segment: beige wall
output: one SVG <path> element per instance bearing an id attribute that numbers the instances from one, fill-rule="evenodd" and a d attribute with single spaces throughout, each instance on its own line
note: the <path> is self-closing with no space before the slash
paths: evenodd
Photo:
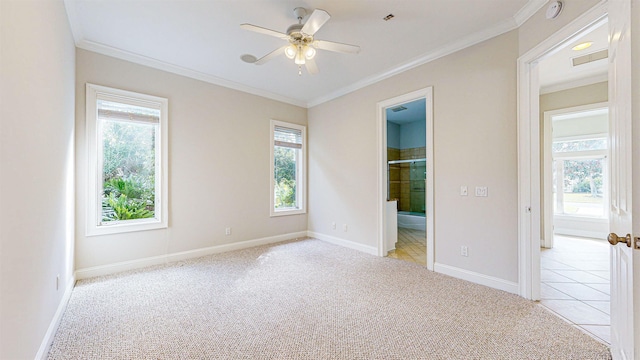
<path id="1" fill-rule="evenodd" d="M 578 87 L 561 91 L 540 95 L 540 125 L 542 130 L 544 123 L 544 112 L 554 110 L 580 106 L 608 101 L 608 82 L 604 82 Z"/>
<path id="2" fill-rule="evenodd" d="M 74 73 L 75 49 L 62 1 L 4 1 L 0 2 L 0 120 L 0 205 L 0 306 L 0 359 L 33 359 L 38 352 L 46 333 L 73 275 L 73 225 Z M 56 291 L 56 277 L 60 274 L 60 287 Z"/>
<path id="3" fill-rule="evenodd" d="M 434 90 L 434 125 L 435 227 L 435 262 L 513 282 L 517 282 L 517 212 L 516 123 L 516 61 L 518 53 L 518 32 L 512 31 L 490 40 L 416 68 L 327 103 L 309 109 L 310 179 L 310 195 L 309 230 L 372 247 L 377 245 L 377 164 L 376 103 L 431 85 Z M 460 185 L 488 187 L 489 197 L 459 196 Z M 333 221 L 339 224 L 349 224 L 348 231 L 334 230 L 330 226 Z M 469 257 L 460 256 L 460 245 L 469 246 Z"/>
<path id="4" fill-rule="evenodd" d="M 306 125 L 306 109 L 236 91 L 79 49 L 77 55 L 76 92 L 77 192 L 76 253 L 77 269 L 128 261 L 302 231 L 307 229 L 306 214 L 269 218 L 269 119 L 274 119 Z M 89 237 L 85 236 L 86 197 L 85 86 L 86 82 L 169 98 L 169 229 Z M 226 226 L 232 227 L 232 236 L 225 236 Z"/>

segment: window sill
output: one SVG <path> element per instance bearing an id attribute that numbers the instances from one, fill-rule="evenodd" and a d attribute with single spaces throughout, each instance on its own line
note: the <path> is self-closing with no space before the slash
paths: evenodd
<path id="1" fill-rule="evenodd" d="M 296 209 L 294 210 L 284 210 L 276 211 L 272 210 L 270 214 L 270 217 L 277 217 L 282 216 L 295 215 L 306 214 L 306 209 Z"/>
<path id="2" fill-rule="evenodd" d="M 154 230 L 168 228 L 168 226 L 165 222 L 157 220 L 153 221 L 138 221 L 132 220 L 132 222 L 127 221 L 125 222 L 119 222 L 111 224 L 87 228 L 86 237 L 95 236 L 116 234 L 132 232 Z"/>

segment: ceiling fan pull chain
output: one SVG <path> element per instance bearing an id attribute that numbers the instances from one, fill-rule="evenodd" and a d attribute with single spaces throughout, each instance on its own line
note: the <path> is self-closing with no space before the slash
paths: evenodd
<path id="1" fill-rule="evenodd" d="M 302 75 L 301 66 L 302 65 L 298 65 L 298 75 L 301 76 Z"/>

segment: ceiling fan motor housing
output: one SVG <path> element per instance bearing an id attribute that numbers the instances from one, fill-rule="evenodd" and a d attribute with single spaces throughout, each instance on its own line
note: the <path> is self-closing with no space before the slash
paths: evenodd
<path id="1" fill-rule="evenodd" d="M 297 45 L 305 45 L 309 44 L 313 42 L 313 36 L 308 35 L 303 33 L 301 30 L 305 24 L 292 24 L 287 30 L 287 34 L 290 38 L 290 43 Z"/>

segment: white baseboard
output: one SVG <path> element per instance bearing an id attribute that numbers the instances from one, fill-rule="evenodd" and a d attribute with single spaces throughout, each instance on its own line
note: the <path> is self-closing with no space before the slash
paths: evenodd
<path id="1" fill-rule="evenodd" d="M 311 231 L 307 231 L 307 236 L 311 237 L 328 242 L 333 244 L 338 245 L 356 250 L 369 254 L 378 256 L 378 249 L 375 247 L 365 245 L 351 241 L 324 234 Z"/>
<path id="2" fill-rule="evenodd" d="M 194 258 L 205 256 L 213 254 L 249 248 L 308 236 L 305 230 L 300 232 L 292 233 L 268 237 L 250 240 L 198 249 L 139 259 L 111 264 L 80 269 L 76 270 L 75 275 L 77 280 L 106 275 L 141 268 Z"/>
<path id="3" fill-rule="evenodd" d="M 66 309 L 68 302 L 70 298 L 76 281 L 75 276 L 72 275 L 67 284 L 65 291 L 52 320 L 42 341 L 39 349 L 34 359 L 46 359 L 48 356 L 49 348 L 52 343 L 63 315 Z"/>
<path id="4" fill-rule="evenodd" d="M 434 263 L 434 271 L 440 273 L 471 282 L 497 289 L 518 295 L 519 293 L 519 288 L 517 283 L 467 270 L 439 263 Z"/>

